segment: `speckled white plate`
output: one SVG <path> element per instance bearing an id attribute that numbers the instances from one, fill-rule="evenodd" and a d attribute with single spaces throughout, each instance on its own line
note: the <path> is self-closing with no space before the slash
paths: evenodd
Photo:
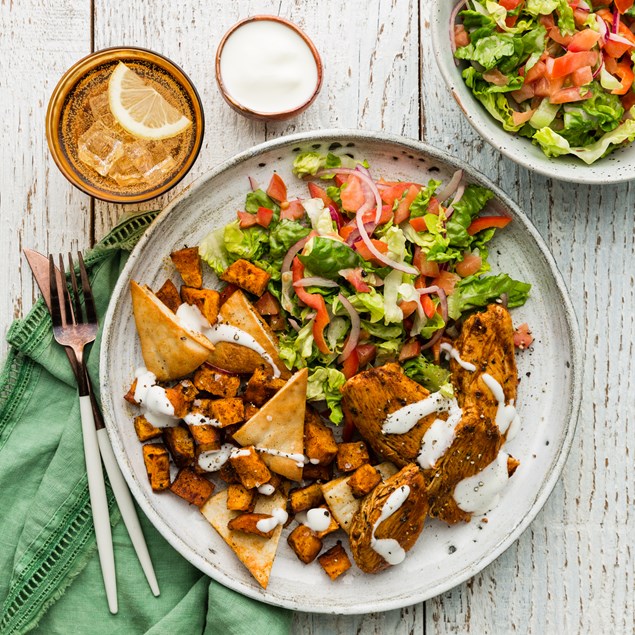
<path id="1" fill-rule="evenodd" d="M 475 575 L 515 541 L 544 504 L 561 471 L 573 438 L 580 397 L 580 350 L 576 322 L 568 295 L 552 258 L 539 235 L 519 209 L 490 181 L 446 154 L 418 142 L 377 133 L 346 131 L 324 131 L 291 136 L 263 144 L 239 155 L 204 176 L 178 198 L 153 223 L 132 254 L 116 286 L 105 321 L 101 353 L 101 391 L 104 414 L 113 449 L 132 492 L 145 514 L 175 549 L 206 574 L 238 592 L 269 603 L 304 611 L 331 613 L 359 613 L 388 610 L 419 602 L 438 594 Z M 290 192 L 305 195 L 306 187 L 291 176 L 292 159 L 298 151 L 309 149 L 344 152 L 369 161 L 374 176 L 423 182 L 432 177 L 448 180 L 457 168 L 464 168 L 468 180 L 493 189 L 498 199 L 493 205 L 504 207 L 515 220 L 492 241 L 491 258 L 494 271 L 505 271 L 534 285 L 527 305 L 513 312 L 514 323 L 529 322 L 536 339 L 534 349 L 518 356 L 521 381 L 518 398 L 522 429 L 508 450 L 522 462 L 486 526 L 475 522 L 450 528 L 436 521 L 428 521 L 418 542 L 402 564 L 372 577 L 353 568 L 335 582 L 330 582 L 317 563 L 304 566 L 287 546 L 284 532 L 267 591 L 261 589 L 195 507 L 170 494 L 156 495 L 151 492 L 132 423 L 134 409 L 122 399 L 142 359 L 135 329 L 128 289 L 131 278 L 157 289 L 173 271 L 168 256 L 172 250 L 198 243 L 209 231 L 235 218 L 236 210 L 243 206 L 250 176 L 265 185 L 276 168 L 288 184 Z M 335 534 L 325 540 L 327 548 L 339 537 Z M 210 274 L 207 284 L 216 283 Z"/>
<path id="2" fill-rule="evenodd" d="M 573 155 L 550 158 L 545 155 L 539 146 L 533 144 L 530 140 L 504 130 L 499 122 L 489 115 L 483 106 L 474 96 L 461 77 L 462 66 L 457 66 L 452 53 L 449 33 L 451 13 L 460 0 L 434 0 L 431 15 L 432 44 L 437 63 L 445 82 L 459 106 L 468 121 L 484 139 L 510 159 L 527 168 L 549 177 L 571 182 L 590 184 L 612 184 L 635 179 L 635 144 L 632 143 L 613 152 L 589 166 Z"/>

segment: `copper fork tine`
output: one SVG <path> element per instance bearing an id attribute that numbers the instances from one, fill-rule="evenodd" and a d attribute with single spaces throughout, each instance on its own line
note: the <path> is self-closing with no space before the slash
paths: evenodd
<path id="1" fill-rule="evenodd" d="M 86 310 L 87 320 L 88 323 L 96 323 L 98 322 L 96 309 L 92 290 L 81 251 L 78 251 L 78 255 L 79 267 Z"/>
<path id="2" fill-rule="evenodd" d="M 54 327 L 65 327 L 67 324 L 65 311 L 62 313 L 63 301 L 60 300 L 57 281 L 57 274 L 54 262 L 53 256 L 49 254 L 49 280 L 51 304 L 51 316 Z"/>
<path id="3" fill-rule="evenodd" d="M 73 309 L 76 323 L 80 323 L 83 321 L 82 316 L 82 312 L 79 293 L 78 290 L 77 279 L 71 253 L 69 251 L 68 258 L 69 270 L 72 288 Z"/>

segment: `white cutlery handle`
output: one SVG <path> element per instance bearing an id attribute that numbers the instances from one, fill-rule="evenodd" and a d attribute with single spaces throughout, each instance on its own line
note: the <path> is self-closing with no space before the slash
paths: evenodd
<path id="1" fill-rule="evenodd" d="M 85 459 L 93 521 L 95 529 L 97 546 L 107 599 L 110 612 L 114 614 L 118 613 L 117 595 L 114 556 L 108 505 L 97 437 L 97 433 L 95 429 L 91 398 L 87 395 L 79 397 Z"/>
<path id="2" fill-rule="evenodd" d="M 160 592 L 155 573 L 132 497 L 118 465 L 111 446 L 106 429 L 103 428 L 97 431 L 97 436 L 102 459 L 121 514 L 145 576 L 154 595 L 159 596 Z"/>

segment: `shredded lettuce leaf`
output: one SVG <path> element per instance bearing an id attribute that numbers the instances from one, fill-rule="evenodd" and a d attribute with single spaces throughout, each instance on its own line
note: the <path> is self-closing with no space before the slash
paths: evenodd
<path id="1" fill-rule="evenodd" d="M 343 373 L 333 368 L 318 367 L 309 372 L 307 391 L 307 401 L 316 401 L 325 400 L 330 410 L 330 420 L 338 426 L 343 419 L 343 413 L 341 407 L 341 402 L 342 396 L 341 389 L 346 380 Z"/>

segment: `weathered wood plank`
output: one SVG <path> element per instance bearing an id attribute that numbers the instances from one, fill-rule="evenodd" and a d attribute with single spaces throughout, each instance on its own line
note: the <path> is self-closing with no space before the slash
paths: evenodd
<path id="1" fill-rule="evenodd" d="M 48 0 L 33 0 L 27 3 L 0 3 L 0 98 L 3 116 L 0 120 L 0 134 L 2 141 L 0 168 L 0 253 L 3 257 L 0 272 L 0 325 L 2 332 L 0 355 L 4 357 L 7 349 L 4 336 L 12 320 L 26 313 L 37 296 L 36 288 L 29 269 L 21 253 L 22 247 L 30 247 L 44 252 L 82 248 L 87 246 L 90 233 L 90 199 L 68 184 L 51 159 L 45 137 L 45 115 L 49 97 L 59 78 L 70 65 L 90 51 L 90 2 L 67 0 L 56 2 Z"/>
<path id="2" fill-rule="evenodd" d="M 634 632 L 633 534 L 629 530 L 635 471 L 630 453 L 635 433 L 635 412 L 633 352 L 635 302 L 634 283 L 635 247 L 634 189 L 628 184 L 603 188 L 563 183 L 533 174 L 500 156 L 470 128 L 442 82 L 433 59 L 428 24 L 429 0 L 422 0 L 423 113 L 422 122 L 425 140 L 469 161 L 501 185 L 531 218 L 551 249 L 572 295 L 585 348 L 583 401 L 577 436 L 563 476 L 542 512 L 522 538 L 494 563 L 469 582 L 427 603 L 427 633 L 533 633 Z"/>

